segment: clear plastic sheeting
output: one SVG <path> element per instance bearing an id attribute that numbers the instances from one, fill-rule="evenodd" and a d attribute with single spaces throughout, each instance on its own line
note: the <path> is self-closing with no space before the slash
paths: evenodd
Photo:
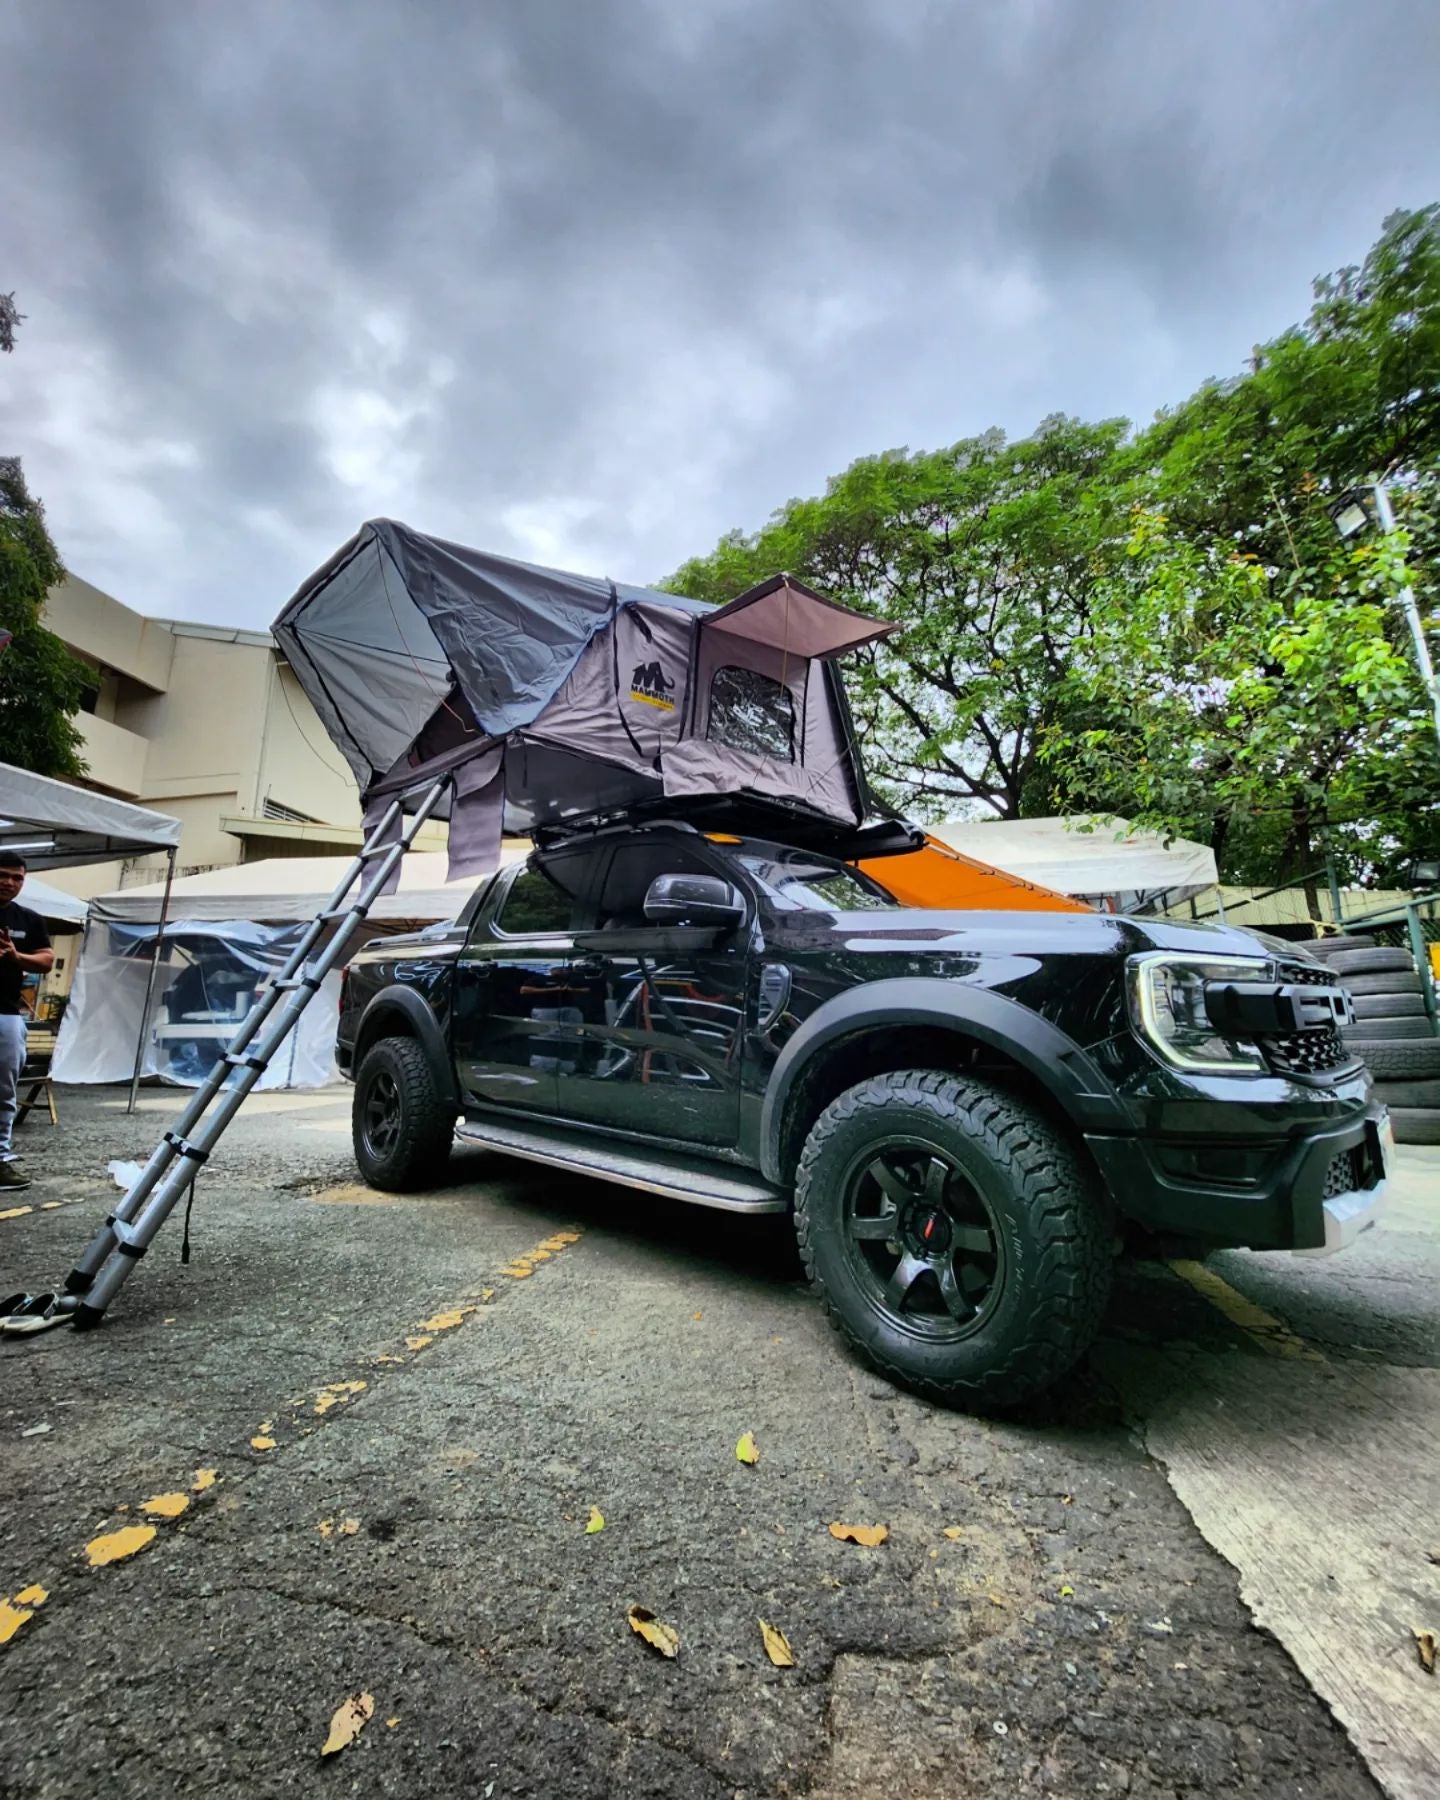
<path id="1" fill-rule="evenodd" d="M 284 964 L 305 928 L 301 924 L 266 925 L 244 920 L 215 921 L 180 919 L 167 924 L 149 1018 L 143 1021 L 142 1073 L 179 1086 L 197 1086 L 204 1079 L 257 999 Z M 56 1080 L 68 1083 L 112 1083 L 131 1078 L 137 1039 L 141 1036 L 147 979 L 157 926 L 96 921 L 87 933 L 51 1068 Z M 325 982 L 256 1085 L 262 1090 L 320 1087 L 338 1079 L 333 1053 L 341 976 L 335 971 Z"/>

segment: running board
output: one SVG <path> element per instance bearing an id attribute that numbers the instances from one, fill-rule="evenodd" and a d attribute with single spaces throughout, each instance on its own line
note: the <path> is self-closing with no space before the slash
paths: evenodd
<path id="1" fill-rule="evenodd" d="M 698 1205 L 745 1214 L 772 1214 L 787 1211 L 787 1198 L 756 1176 L 730 1172 L 702 1159 L 661 1150 L 597 1142 L 594 1137 L 560 1128 L 528 1129 L 489 1120 L 460 1122 L 456 1134 L 462 1141 L 599 1180 L 605 1180 Z"/>

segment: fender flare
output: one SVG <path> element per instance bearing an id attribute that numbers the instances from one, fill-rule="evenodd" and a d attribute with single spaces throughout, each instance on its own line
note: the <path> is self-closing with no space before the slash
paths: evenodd
<path id="1" fill-rule="evenodd" d="M 364 1007 L 356 1032 L 353 1066 L 357 1073 L 364 1055 L 374 1042 L 385 1036 L 402 1035 L 419 1040 L 440 1092 L 459 1111 L 460 1102 L 458 1089 L 446 1039 L 431 1007 L 414 988 L 393 983 L 377 992 Z M 385 1029 L 387 1018 L 403 1018 L 410 1029 L 397 1033 Z"/>
<path id="2" fill-rule="evenodd" d="M 835 996 L 817 1009 L 789 1040 L 775 1063 L 763 1105 L 760 1129 L 761 1167 L 768 1180 L 781 1183 L 781 1149 L 787 1104 L 797 1082 L 814 1057 L 841 1040 L 874 1029 L 914 1026 L 939 1027 L 998 1049 L 1035 1078 L 1082 1132 L 1127 1130 L 1132 1125 L 1127 1109 L 1088 1053 L 1079 1044 L 1031 1009 L 990 989 L 938 978 L 913 977 L 880 980 Z"/>

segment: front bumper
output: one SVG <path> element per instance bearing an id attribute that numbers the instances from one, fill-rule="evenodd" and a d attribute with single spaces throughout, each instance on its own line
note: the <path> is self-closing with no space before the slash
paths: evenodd
<path id="1" fill-rule="evenodd" d="M 1210 1134 L 1202 1138 L 1087 1135 L 1087 1140 L 1119 1213 L 1155 1232 L 1199 1239 L 1216 1247 L 1300 1250 L 1324 1255 L 1343 1248 L 1374 1222 L 1384 1203 L 1393 1139 L 1385 1106 L 1372 1100 L 1363 1110 L 1301 1136 L 1227 1144 Z"/>

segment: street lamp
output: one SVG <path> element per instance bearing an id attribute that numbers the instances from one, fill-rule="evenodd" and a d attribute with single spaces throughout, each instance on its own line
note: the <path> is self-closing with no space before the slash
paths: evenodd
<path id="1" fill-rule="evenodd" d="M 1341 538 L 1349 540 L 1371 525 L 1388 534 L 1395 530 L 1396 524 L 1386 485 L 1382 478 L 1352 488 L 1330 506 L 1329 513 Z M 1412 638 L 1420 674 L 1433 711 L 1437 742 L 1440 742 L 1440 685 L 1437 681 L 1413 588 L 1407 581 L 1395 597 L 1405 616 Z"/>

